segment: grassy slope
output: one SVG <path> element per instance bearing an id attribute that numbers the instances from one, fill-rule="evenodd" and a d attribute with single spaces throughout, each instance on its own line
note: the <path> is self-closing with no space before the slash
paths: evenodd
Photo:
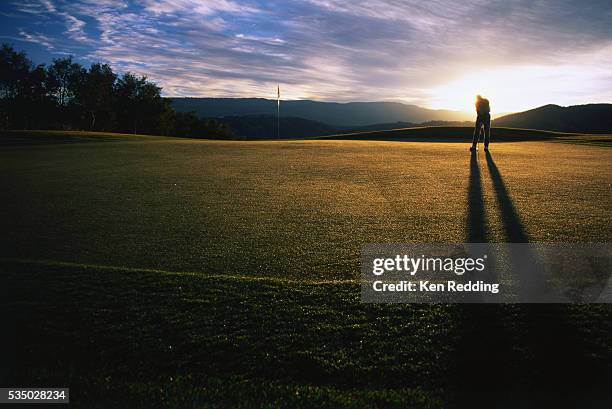
<path id="1" fill-rule="evenodd" d="M 342 134 L 318 137 L 320 139 L 359 140 L 409 141 L 442 142 L 448 142 L 471 141 L 474 127 L 426 126 L 428 127 L 416 127 Z M 558 132 L 535 129 L 528 129 L 497 127 L 492 129 L 491 133 L 493 142 L 552 140 L 584 144 L 609 145 L 612 140 L 612 136 L 603 134 L 587 134 Z"/>
<path id="2" fill-rule="evenodd" d="M 0 147 L 6 147 L 37 144 L 80 143 L 86 142 L 129 141 L 143 141 L 170 140 L 176 138 L 149 135 L 113 133 L 82 131 L 54 131 L 32 130 L 13 130 L 9 131 L 0 131 Z"/>
<path id="3" fill-rule="evenodd" d="M 473 228 L 468 220 L 470 161 L 465 145 L 352 141 L 222 142 L 161 139 L 154 143 L 121 138 L 101 143 L 22 145 L 0 150 L 0 171 L 5 200 L 0 205 L 3 235 L 0 268 L 6 281 L 3 305 L 14 312 L 12 324 L 18 331 L 18 367 L 15 383 L 70 384 L 77 402 L 128 400 L 131 407 L 200 406 L 214 401 L 233 406 L 264 406 L 265 401 L 294 406 L 437 406 L 469 400 L 469 390 L 486 390 L 515 407 L 521 400 L 545 398 L 548 388 L 562 391 L 559 402 L 571 405 L 567 395 L 601 399 L 612 361 L 610 342 L 612 310 L 606 306 L 397 306 L 360 304 L 356 277 L 360 244 L 367 242 L 464 242 Z M 609 166 L 612 151 L 601 147 L 534 142 L 494 144 L 493 159 L 530 241 L 568 242 L 579 241 L 609 242 L 611 207 Z M 488 163 L 479 157 L 488 241 L 506 241 L 508 233 Z M 47 261 L 26 263 L 5 258 Z"/>

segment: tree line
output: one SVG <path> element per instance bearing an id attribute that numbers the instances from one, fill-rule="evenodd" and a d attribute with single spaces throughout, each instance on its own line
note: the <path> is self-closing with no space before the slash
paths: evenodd
<path id="1" fill-rule="evenodd" d="M 54 59 L 48 67 L 44 64 L 34 65 L 24 52 L 17 52 L 11 45 L 3 44 L 0 50 L 0 129 L 46 129 L 81 130 L 192 137 L 226 138 L 232 136 L 232 130 L 225 124 L 213 119 L 201 119 L 193 113 L 180 113 L 175 111 L 168 100 L 161 96 L 161 88 L 146 78 L 129 72 L 119 75 L 108 64 L 94 63 L 87 69 L 70 57 Z"/>

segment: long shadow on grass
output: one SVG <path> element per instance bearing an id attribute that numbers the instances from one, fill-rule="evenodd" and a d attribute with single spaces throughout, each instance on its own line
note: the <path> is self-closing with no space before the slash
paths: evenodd
<path id="1" fill-rule="evenodd" d="M 470 160 L 470 171 L 468 191 L 468 210 L 467 220 L 468 242 L 473 243 L 483 243 L 487 242 L 487 227 L 481 178 L 477 152 L 472 152 Z"/>
<path id="2" fill-rule="evenodd" d="M 612 352 L 602 346 L 609 342 L 608 327 L 602 323 L 603 317 L 610 316 L 612 308 L 596 306 L 546 305 L 504 305 L 470 304 L 456 306 L 457 322 L 454 352 L 455 360 L 449 371 L 449 388 L 453 407 L 557 407 L 606 407 L 612 400 L 612 394 L 606 387 L 605 382 L 610 379 Z M 501 175 L 491 155 L 487 153 L 486 159 L 507 239 L 511 242 L 529 242 L 529 237 L 521 222 Z M 470 177 L 468 190 L 467 241 L 487 242 L 488 234 L 477 155 L 473 154 L 470 163 Z M 510 254 L 510 260 L 519 272 L 532 255 Z M 516 277 L 521 287 L 535 288 L 537 277 Z"/>
<path id="3" fill-rule="evenodd" d="M 486 159 L 489 171 L 493 184 L 496 195 L 498 205 L 500 210 L 508 241 L 511 243 L 529 243 L 529 238 L 511 199 L 502 177 L 490 153 L 486 151 Z"/>
<path id="4" fill-rule="evenodd" d="M 538 253 L 528 248 L 520 251 L 511 247 L 508 255 L 522 299 L 545 304 L 528 304 L 518 306 L 518 314 L 514 319 L 516 341 L 523 352 L 516 359 L 522 362 L 516 375 L 530 380 L 514 397 L 538 406 L 573 407 L 605 407 L 612 403 L 612 394 L 605 385 L 605 379 L 610 379 L 611 371 L 603 369 L 610 366 L 610 351 L 597 358 L 602 334 L 596 317 L 601 313 L 600 306 L 578 306 L 553 304 L 558 301 L 545 279 L 533 266 L 539 264 Z M 527 243 L 531 240 L 524 228 L 519 215 L 508 192 L 502 176 L 491 154 L 487 151 L 486 158 L 507 238 L 510 243 Z M 595 335 L 588 338 L 580 333 Z"/>
<path id="5" fill-rule="evenodd" d="M 449 371 L 450 399 L 454 407 L 474 407 L 475 401 L 481 401 L 485 407 L 491 405 L 489 398 L 491 394 L 500 392 L 498 386 L 504 383 L 506 377 L 504 369 L 510 365 L 509 356 L 506 352 L 511 346 L 507 332 L 503 324 L 503 312 L 497 304 L 463 304 L 456 307 L 457 330 L 454 348 L 454 361 Z M 486 216 L 481 173 L 477 152 L 472 152 L 470 159 L 467 201 L 466 238 L 468 243 L 488 243 L 490 234 Z M 490 269 L 494 261 L 491 257 L 487 264 Z M 472 298 L 470 302 L 478 302 L 478 298 Z"/>
<path id="6" fill-rule="evenodd" d="M 513 246 L 508 246 L 508 260 L 513 266 L 513 272 L 515 273 L 519 291 L 523 300 L 531 300 L 528 302 L 554 302 L 555 300 L 548 288 L 543 276 L 539 274 L 535 274 L 534 266 L 539 265 L 538 257 L 532 249 L 525 247 L 519 249 Z M 507 240 L 510 243 L 529 243 L 530 239 L 524 227 L 507 189 L 502 176 L 490 153 L 486 151 L 486 158 L 487 164 L 496 196 L 498 207 L 501 214 Z"/>

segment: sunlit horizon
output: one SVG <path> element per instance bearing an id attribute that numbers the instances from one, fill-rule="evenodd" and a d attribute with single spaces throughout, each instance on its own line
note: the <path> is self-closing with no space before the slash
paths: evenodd
<path id="1" fill-rule="evenodd" d="M 539 66 L 524 66 L 485 70 L 469 75 L 434 88 L 430 90 L 432 101 L 428 107 L 435 109 L 449 109 L 461 111 L 473 111 L 475 95 L 481 95 L 490 100 L 492 114 L 524 111 L 549 104 L 564 105 L 578 105 L 592 103 L 608 103 L 612 102 L 609 98 L 597 96 L 584 97 L 586 93 L 592 95 L 596 92 L 597 83 L 593 80 L 593 76 L 586 78 L 582 74 L 585 70 L 584 66 L 572 65 L 565 65 L 557 67 Z M 576 92 L 572 89 L 568 89 L 567 85 L 578 78 L 582 78 L 580 85 L 582 92 Z M 597 67 L 588 67 L 590 73 L 602 76 L 608 75 Z"/>

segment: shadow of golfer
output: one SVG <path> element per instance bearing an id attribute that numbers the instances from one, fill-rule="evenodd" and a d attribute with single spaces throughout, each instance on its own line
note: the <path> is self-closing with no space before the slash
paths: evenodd
<path id="1" fill-rule="evenodd" d="M 492 395 L 500 393 L 499 385 L 503 385 L 506 378 L 504 370 L 509 364 L 506 360 L 509 355 L 505 352 L 511 347 L 508 343 L 507 329 L 503 326 L 503 312 L 498 304 L 487 304 L 484 296 L 477 294 L 469 296 L 467 304 L 458 305 L 455 310 L 457 324 L 456 355 L 448 371 L 451 385 L 450 396 L 451 407 L 474 407 L 474 392 L 483 398 L 484 402 L 490 403 Z M 466 232 L 467 243 L 474 243 L 473 247 L 466 243 L 466 249 L 470 252 L 479 248 L 478 243 L 486 243 L 490 241 L 489 227 L 486 216 L 482 177 L 477 152 L 472 152 L 470 157 L 467 199 Z M 493 269 L 494 261 L 490 253 L 490 258 L 487 262 L 487 267 Z M 486 277 L 474 277 L 480 279 Z"/>
<path id="2" fill-rule="evenodd" d="M 486 219 L 484 201 L 480 171 L 478 164 L 478 156 L 477 152 L 472 152 L 470 160 L 470 169 L 468 189 L 468 201 L 467 218 L 466 222 L 467 226 L 467 238 L 469 243 L 487 243 L 487 233 L 488 229 Z"/>
<path id="3" fill-rule="evenodd" d="M 508 244 L 507 253 L 510 270 L 510 274 L 514 277 L 518 284 L 519 297 L 522 302 L 538 303 L 551 302 L 559 302 L 559 297 L 552 292 L 544 276 L 544 271 L 539 257 L 533 246 L 526 245 L 514 245 Z M 530 243 L 529 236 L 525 230 L 501 175 L 490 153 L 486 151 L 486 158 L 489 171 L 493 184 L 499 209 L 504 226 L 508 243 Z"/>
<path id="4" fill-rule="evenodd" d="M 610 364 L 592 351 L 598 351 L 596 341 L 590 341 L 580 330 L 581 318 L 598 322 L 598 310 L 555 304 L 463 304 L 454 309 L 457 321 L 454 359 L 448 369 L 450 407 L 488 408 L 492 406 L 505 407 L 578 407 L 589 401 L 591 407 L 607 407 L 601 404 L 609 397 L 605 383 L 609 378 L 604 369 Z M 508 247 L 508 253 L 495 260 L 499 269 L 510 268 L 519 288 L 520 299 L 541 302 L 556 302 L 548 292 L 546 280 L 532 266 L 538 263 L 539 254 L 528 247 L 529 238 L 493 157 L 486 152 L 486 160 L 507 240 L 512 243 L 524 243 Z M 477 154 L 472 153 L 468 186 L 466 232 L 468 242 L 489 242 L 490 235 L 486 218 L 482 183 Z M 590 324 L 596 333 L 601 325 Z M 598 333 L 605 334 L 605 328 Z"/>
<path id="5" fill-rule="evenodd" d="M 456 358 L 449 369 L 452 378 L 451 407 L 490 407 L 492 402 L 512 402 L 514 390 L 505 387 L 518 376 L 513 360 L 516 356 L 513 352 L 513 334 L 507 322 L 512 320 L 512 307 L 501 304 L 482 304 L 486 299 L 474 296 L 469 299 L 472 304 L 457 305 L 457 327 Z M 469 167 L 466 226 L 466 238 L 468 243 L 490 243 L 491 239 L 484 196 L 482 174 L 479 165 L 477 152 L 472 152 Z M 503 203 L 504 225 L 518 225 L 519 229 L 513 228 L 513 237 L 517 237 L 523 229 L 499 172 L 487 154 L 487 163 L 495 186 L 496 202 Z M 493 276 L 481 277 L 496 283 L 496 266 L 498 262 L 495 254 L 489 254 L 487 266 Z M 526 233 L 520 237 L 526 239 Z"/>
<path id="6" fill-rule="evenodd" d="M 513 243 L 529 243 L 529 238 L 524 228 L 508 192 L 502 177 L 490 153 L 486 151 L 486 159 L 496 195 L 497 201 L 507 236 L 508 242 Z"/>

